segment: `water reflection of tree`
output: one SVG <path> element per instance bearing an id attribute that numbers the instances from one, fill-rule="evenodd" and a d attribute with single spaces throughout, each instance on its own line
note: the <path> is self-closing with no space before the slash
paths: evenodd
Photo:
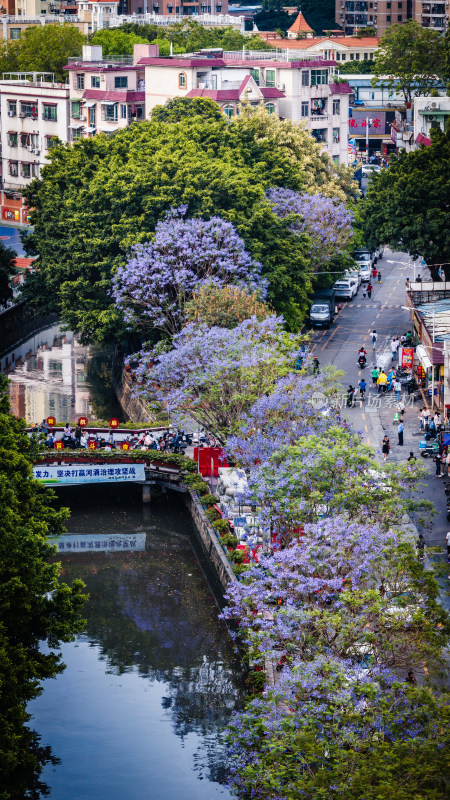
<path id="1" fill-rule="evenodd" d="M 232 711 L 240 703 L 242 688 L 242 673 L 226 630 L 217 617 L 217 610 L 188 542 L 185 538 L 170 537 L 169 541 L 149 541 L 146 554 L 135 554 L 94 557 L 89 564 L 65 563 L 65 580 L 73 573 L 85 580 L 90 597 L 84 611 L 87 621 L 85 637 L 91 642 L 99 646 L 110 671 L 119 674 L 137 669 L 141 677 L 166 683 L 167 688 L 162 706 L 170 716 L 175 734 L 183 738 L 193 731 L 200 736 L 203 744 L 196 756 L 196 769 L 204 776 L 216 781 L 223 781 L 225 754 L 219 733 Z"/>
<path id="2" fill-rule="evenodd" d="M 95 419 L 107 420 L 112 416 L 118 416 L 121 420 L 123 417 L 123 412 L 117 400 L 113 386 L 112 376 L 113 372 L 113 349 L 94 346 L 90 349 L 90 353 L 86 368 L 86 379 L 91 391 L 92 399 L 92 409 Z"/>

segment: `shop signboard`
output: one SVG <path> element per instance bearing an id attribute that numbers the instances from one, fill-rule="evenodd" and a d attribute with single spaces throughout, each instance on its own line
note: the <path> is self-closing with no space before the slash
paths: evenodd
<path id="1" fill-rule="evenodd" d="M 130 482 L 145 482 L 145 464 L 130 465 L 114 464 L 102 464 L 84 465 L 76 464 L 74 465 L 54 465 L 50 466 L 42 465 L 33 467 L 33 477 L 45 485 L 77 485 L 89 483 Z"/>
<path id="2" fill-rule="evenodd" d="M 407 347 L 403 347 L 401 353 L 401 365 L 402 369 L 404 369 L 408 371 L 412 371 L 413 365 L 414 349 Z"/>
<path id="3" fill-rule="evenodd" d="M 382 111 L 368 109 L 364 111 L 353 109 L 352 116 L 349 120 L 349 133 L 353 136 L 366 136 L 368 123 L 369 123 L 369 135 L 377 135 L 381 138 L 385 135 L 386 121 L 386 112 Z"/>
<path id="4" fill-rule="evenodd" d="M 2 210 L 2 215 L 3 219 L 10 221 L 20 221 L 20 211 L 16 209 L 11 209 L 4 207 Z"/>

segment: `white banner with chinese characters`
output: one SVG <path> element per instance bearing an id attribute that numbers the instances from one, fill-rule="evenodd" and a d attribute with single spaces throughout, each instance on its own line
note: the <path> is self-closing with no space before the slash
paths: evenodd
<path id="1" fill-rule="evenodd" d="M 145 464 L 123 465 L 118 464 L 106 465 L 84 465 L 76 464 L 71 466 L 63 465 L 51 466 L 41 465 L 33 467 L 33 476 L 39 481 L 47 485 L 75 485 L 87 483 L 114 482 L 145 482 Z"/>
<path id="2" fill-rule="evenodd" d="M 49 542 L 57 546 L 58 553 L 64 553 L 69 554 L 73 553 L 94 552 L 117 552 L 144 551 L 146 542 L 146 533 L 134 533 L 132 534 L 65 534 L 58 537 L 49 537 Z"/>

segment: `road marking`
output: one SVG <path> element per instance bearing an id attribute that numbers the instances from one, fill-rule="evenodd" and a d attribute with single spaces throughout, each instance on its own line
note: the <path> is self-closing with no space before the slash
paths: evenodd
<path id="1" fill-rule="evenodd" d="M 327 345 L 338 331 L 338 330 L 337 326 L 329 338 L 323 345 L 321 348 L 321 351 L 323 351 Z"/>
<path id="2" fill-rule="evenodd" d="M 364 425 L 365 432 L 368 433 L 368 429 L 367 425 Z"/>

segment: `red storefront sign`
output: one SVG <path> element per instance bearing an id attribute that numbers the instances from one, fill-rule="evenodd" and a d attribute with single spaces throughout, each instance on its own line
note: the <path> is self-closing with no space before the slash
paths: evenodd
<path id="1" fill-rule="evenodd" d="M 402 347 L 401 367 L 408 371 L 412 371 L 413 365 L 413 360 L 414 352 L 413 348 L 408 348 Z"/>

